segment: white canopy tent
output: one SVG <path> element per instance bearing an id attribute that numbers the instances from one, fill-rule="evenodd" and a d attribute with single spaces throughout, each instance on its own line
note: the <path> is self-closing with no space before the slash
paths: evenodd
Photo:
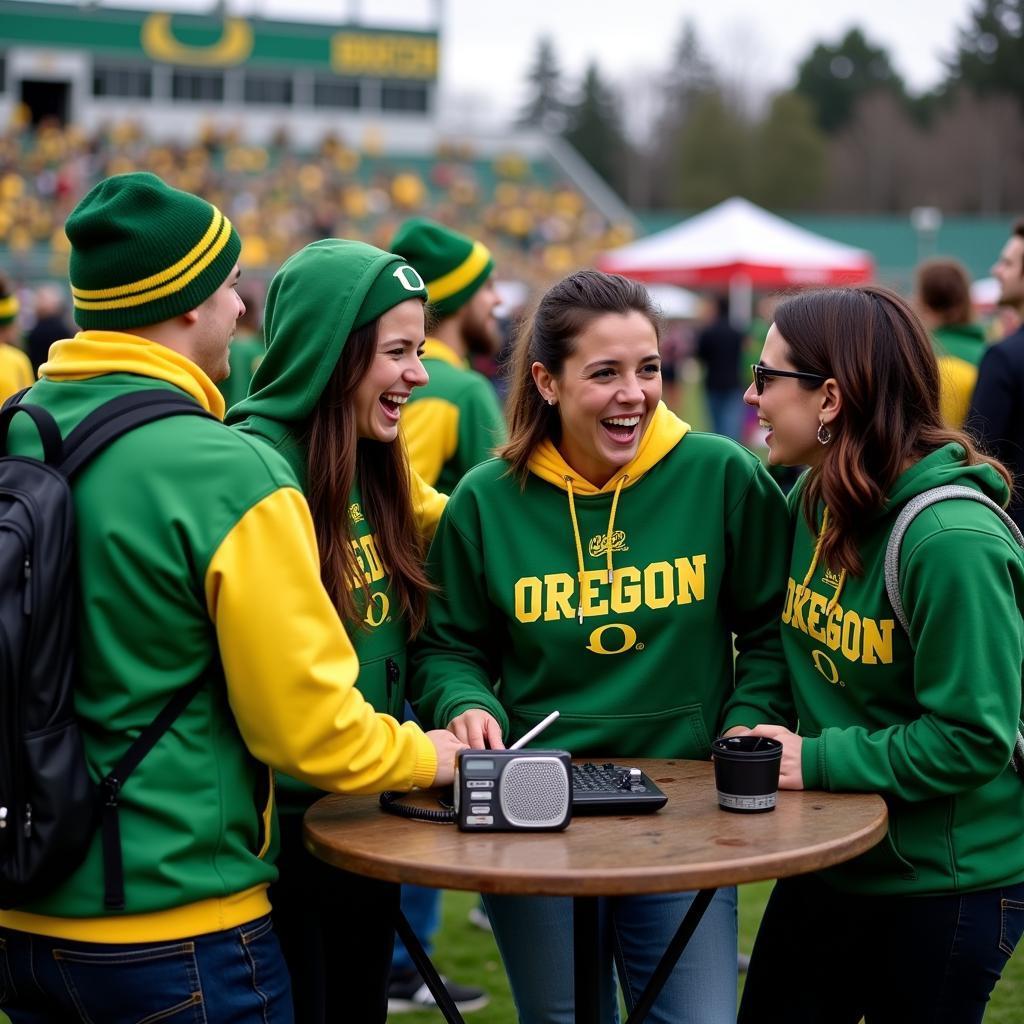
<path id="1" fill-rule="evenodd" d="M 873 276 L 874 266 L 870 253 L 810 232 L 737 196 L 667 229 L 603 254 L 598 261 L 599 269 L 648 282 L 667 283 L 692 288 L 728 288 L 735 309 L 749 311 L 752 289 L 774 290 L 803 285 L 851 284 L 867 281 Z"/>

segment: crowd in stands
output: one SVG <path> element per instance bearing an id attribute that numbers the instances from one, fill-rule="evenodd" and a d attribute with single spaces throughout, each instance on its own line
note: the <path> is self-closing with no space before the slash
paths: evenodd
<path id="1" fill-rule="evenodd" d="M 62 227 L 69 212 L 95 182 L 109 175 L 139 170 L 152 171 L 174 186 L 203 195 L 225 212 L 241 233 L 243 271 L 269 277 L 285 258 L 306 244 L 324 237 L 357 237 L 383 247 L 408 215 L 426 215 L 482 239 L 494 254 L 503 275 L 542 288 L 575 267 L 591 264 L 597 252 L 628 240 L 627 229 L 610 223 L 554 166 L 509 152 L 489 160 L 460 145 L 441 146 L 433 156 L 400 156 L 385 152 L 371 139 L 357 150 L 338 137 L 326 137 L 314 151 L 298 152 L 283 133 L 269 146 L 248 145 L 239 134 L 208 129 L 190 145 L 155 142 L 137 122 L 113 123 L 92 134 L 75 125 L 14 126 L 0 136 L 0 253 L 13 272 L 44 255 L 44 268 L 53 278 L 65 275 L 68 244 Z"/>

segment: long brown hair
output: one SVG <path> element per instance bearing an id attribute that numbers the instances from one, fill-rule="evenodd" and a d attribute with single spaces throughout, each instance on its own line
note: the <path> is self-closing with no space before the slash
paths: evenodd
<path id="1" fill-rule="evenodd" d="M 409 468 L 402 440 L 386 443 L 357 437 L 354 393 L 376 356 L 379 319 L 353 331 L 308 423 L 307 470 L 307 497 L 315 527 L 321 563 L 322 582 L 347 626 L 364 627 L 363 616 L 354 597 L 357 584 L 368 601 L 369 591 L 355 554 L 348 503 L 353 481 L 359 481 L 363 514 L 374 527 L 379 555 L 388 573 L 390 594 L 410 623 L 410 635 L 415 636 L 425 621 L 427 592 L 432 589 L 423 568 L 424 546 L 415 524 L 411 501 Z"/>
<path id="2" fill-rule="evenodd" d="M 810 469 L 803 496 L 803 512 L 813 530 L 816 510 L 821 502 L 829 509 L 829 522 L 822 541 L 822 559 L 834 569 L 845 569 L 852 575 L 861 575 L 864 567 L 856 546 L 866 523 L 882 508 L 890 488 L 909 462 L 917 461 L 951 441 L 963 448 L 965 464 L 989 463 L 1010 485 L 1010 474 L 1001 464 L 979 452 L 967 434 L 943 426 L 939 410 L 939 372 L 928 334 L 911 307 L 895 292 L 876 286 L 819 290 L 800 294 L 781 302 L 773 320 L 788 349 L 789 360 L 796 370 L 836 379 L 842 396 L 841 412 L 831 427 L 833 435 L 820 466 Z M 799 385 L 810 390 L 819 385 L 800 380 Z"/>
<path id="3" fill-rule="evenodd" d="M 510 463 L 510 471 L 524 486 L 529 474 L 528 460 L 539 443 L 550 437 L 556 444 L 560 438 L 561 424 L 558 410 L 548 405 L 537 388 L 532 375 L 532 365 L 539 361 L 555 378 L 561 374 L 565 361 L 575 350 L 575 339 L 595 320 L 604 315 L 638 312 L 650 322 L 660 343 L 662 325 L 658 310 L 644 286 L 619 275 L 612 275 L 593 270 L 581 270 L 569 275 L 546 292 L 518 334 L 508 373 L 510 393 L 506 409 L 509 427 L 508 441 L 496 454 Z"/>

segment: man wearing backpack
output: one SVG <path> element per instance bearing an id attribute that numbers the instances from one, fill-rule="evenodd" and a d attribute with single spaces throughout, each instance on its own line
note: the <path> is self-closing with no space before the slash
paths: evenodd
<path id="1" fill-rule="evenodd" d="M 214 384 L 227 373 L 229 341 L 243 306 L 235 292 L 240 241 L 230 223 L 215 207 L 148 174 L 126 174 L 99 182 L 69 216 L 70 276 L 80 334 L 55 344 L 38 382 L 22 401 L 51 414 L 64 438 L 86 417 L 113 398 L 142 393 L 158 404 L 183 393 L 195 401 L 195 413 L 151 421 L 115 438 L 72 478 L 78 552 L 69 585 L 77 587 L 75 709 L 91 780 L 105 779 L 103 828 L 94 830 L 80 863 L 31 900 L 0 912 L 0 1007 L 15 1022 L 164 1019 L 187 1011 L 207 1020 L 288 1024 L 293 1018 L 287 977 L 270 921 L 266 887 L 275 878 L 271 767 L 337 792 L 370 792 L 450 782 L 457 743 L 448 732 L 427 733 L 374 712 L 355 688 L 357 659 L 321 582 L 310 511 L 279 455 L 220 423 L 224 403 Z M 11 691 L 37 659 L 54 658 L 61 631 L 50 628 L 41 599 L 54 580 L 36 578 L 26 553 L 23 612 L 31 621 L 26 648 L 0 678 Z M 2 771 L 0 784 L 0 874 L 8 878 L 10 842 L 41 830 L 38 818 L 7 795 L 26 781 Z M 23 775 L 48 730 L 24 738 L 4 693 L 3 744 L 25 750 L 12 772 Z M 11 416 L 8 452 L 38 457 L 41 448 L 28 412 Z M 110 778 L 134 740 L 159 722 L 159 737 L 140 762 Z M 0 628 L 0 655 L 9 656 L 7 631 Z M 347 922 L 357 944 L 359 922 Z"/>

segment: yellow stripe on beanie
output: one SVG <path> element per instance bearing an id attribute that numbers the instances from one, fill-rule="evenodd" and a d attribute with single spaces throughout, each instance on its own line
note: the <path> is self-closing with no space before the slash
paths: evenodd
<path id="1" fill-rule="evenodd" d="M 0 299 L 0 321 L 6 321 L 13 320 L 17 315 L 19 311 L 19 302 L 16 295 L 12 294 Z"/>
<path id="2" fill-rule="evenodd" d="M 230 221 L 214 207 L 214 217 L 210 227 L 199 244 L 173 266 L 140 282 L 113 288 L 89 291 L 72 288 L 75 309 L 104 310 L 134 307 L 154 301 L 184 288 L 212 263 L 228 243 L 232 229 Z M 124 296 L 103 301 L 88 301 L 92 297 L 99 297 L 108 295 Z M 150 287 L 165 281 L 176 274 L 181 274 L 162 287 Z M 144 286 L 150 290 L 138 292 Z M 204 256 L 200 254 L 208 247 Z M 215 239 L 210 246 L 210 238 Z"/>
<path id="3" fill-rule="evenodd" d="M 429 303 L 439 303 L 470 285 L 482 272 L 492 257 L 486 246 L 479 242 L 475 242 L 469 256 L 456 268 L 433 281 L 427 283 L 428 299 Z"/>

